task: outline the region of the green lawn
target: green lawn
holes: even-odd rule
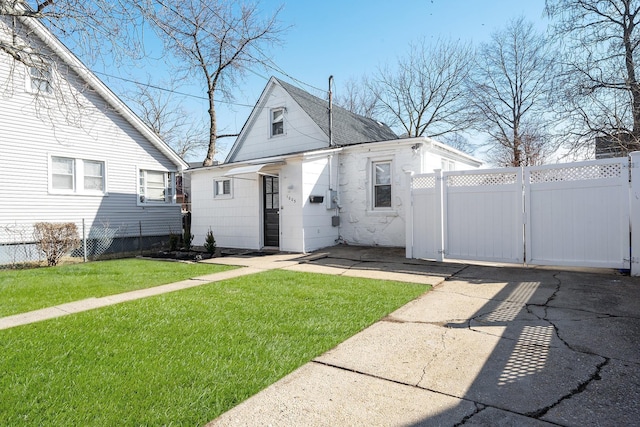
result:
[[[0,426],[116,425],[174,425],[197,426],[207,422],[426,291],[428,286],[403,283],[275,270],[153,297],[11,329],[0,331]]]
[[[236,267],[222,266],[202,263],[194,264],[138,259],[103,261],[24,270],[8,270],[0,271],[0,317],[29,311],[92,297],[101,297],[118,293],[175,282],[189,278],[231,269]]]

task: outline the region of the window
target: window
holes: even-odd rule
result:
[[[391,174],[391,161],[387,161],[383,162],[372,162],[373,171],[372,169],[373,183],[373,208],[392,208]]]
[[[442,171],[451,171],[455,170],[455,162],[451,160],[443,158],[441,162],[442,167]]]
[[[84,189],[86,190],[104,192],[104,163],[99,161],[83,161],[84,169]]]
[[[279,108],[277,109],[271,110],[271,136],[284,135],[284,108]]]
[[[29,91],[36,93],[52,93],[52,87],[51,83],[52,77],[52,69],[51,65],[46,63],[36,65],[29,67],[29,76],[30,80],[29,85]]]
[[[51,188],[55,190],[66,190],[73,191],[75,187],[75,162],[73,158],[52,157],[51,162],[52,167],[51,184]]]
[[[65,157],[51,156],[50,191],[56,193],[66,193],[87,194],[96,193],[103,194],[105,191],[105,163],[101,161],[78,159]]]
[[[146,170],[141,169],[139,172],[139,203],[146,204],[175,203],[175,173],[169,172]]]
[[[214,183],[214,197],[231,196],[231,180],[229,179],[224,179],[222,180],[215,180]]]

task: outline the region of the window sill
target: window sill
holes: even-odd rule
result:
[[[54,190],[49,190],[48,193],[50,195],[54,195],[59,196],[57,195],[68,196],[80,196],[99,197],[103,197],[108,196],[108,193],[104,192],[76,192],[72,191]]]
[[[391,217],[396,217],[399,215],[397,211],[397,210],[390,208],[385,210],[386,209],[367,210],[366,213],[367,216],[375,216],[380,217],[384,216]]]
[[[35,97],[42,97],[52,99],[55,97],[53,91],[42,91],[27,89],[25,89],[25,93],[29,94]]]
[[[158,207],[177,206],[181,206],[181,204],[172,202],[143,202],[145,203],[139,202],[138,201],[137,206],[142,207]]]

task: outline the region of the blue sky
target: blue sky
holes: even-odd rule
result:
[[[282,37],[282,45],[266,52],[279,68],[307,85],[299,84],[273,70],[258,70],[248,75],[235,92],[235,105],[218,104],[218,121],[221,132],[238,132],[246,120],[251,109],[260,95],[270,74],[289,81],[318,96],[325,96],[318,89],[327,90],[329,76],[334,75],[336,96],[346,81],[371,73],[380,65],[391,64],[408,51],[408,45],[420,39],[458,39],[478,44],[489,40],[491,33],[501,28],[511,19],[522,15],[539,26],[541,32],[546,28],[547,20],[543,17],[544,0],[399,0],[395,2],[375,0],[291,0],[287,1],[263,0],[259,7],[267,14],[271,13],[280,5],[284,5],[279,17],[283,26],[290,28]],[[139,65],[136,69],[103,70],[108,73],[146,81],[146,75],[161,87],[165,78],[162,60]],[[206,101],[184,97],[179,102],[184,102],[189,112],[195,116],[206,114]],[[123,82],[100,75],[117,92],[123,88]],[[193,87],[186,86],[178,90],[204,97],[205,92]],[[227,139],[220,142],[228,149],[234,140]],[[227,153],[221,145],[221,152],[216,158],[222,160]]]

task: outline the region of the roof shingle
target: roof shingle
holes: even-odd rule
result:
[[[375,142],[398,139],[397,135],[386,125],[375,120],[358,115],[338,106],[332,105],[333,125],[332,137],[334,145],[340,146],[371,142]],[[328,137],[329,133],[329,121],[328,117],[329,105],[328,101],[316,97],[303,90],[283,81],[275,79],[313,120]]]

